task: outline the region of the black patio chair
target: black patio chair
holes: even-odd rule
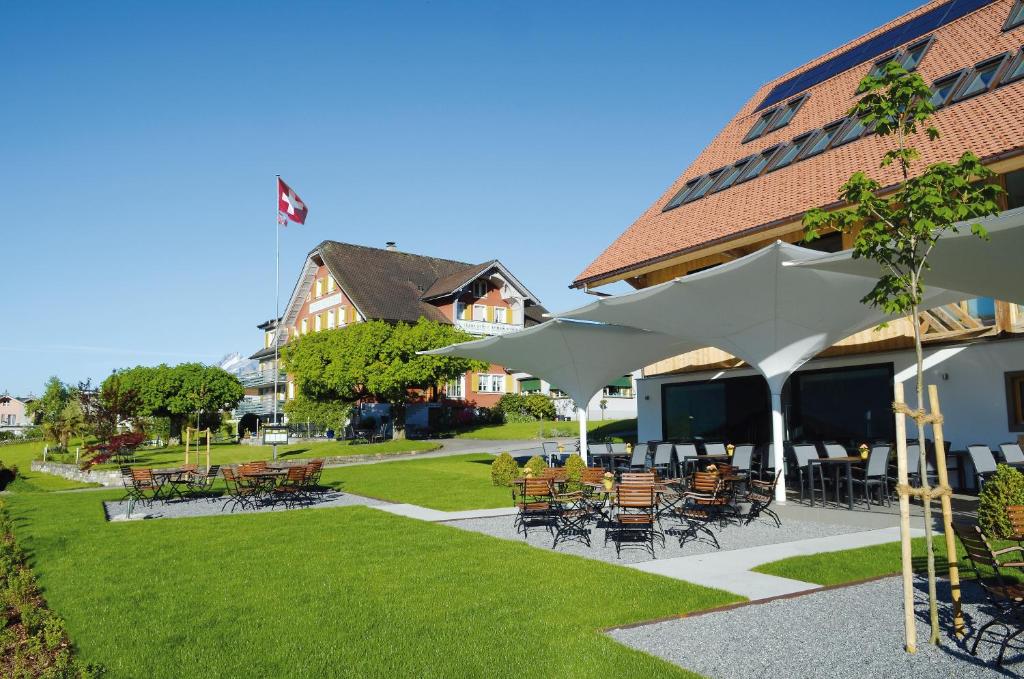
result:
[[[799,485],[800,502],[804,502],[805,488],[810,492],[810,475],[817,469],[822,495],[823,505],[827,496],[826,478],[821,465],[812,465],[810,460],[819,458],[817,447],[813,444],[794,444],[791,449],[796,462],[797,476],[797,481]],[[827,482],[832,482],[829,477]],[[811,497],[812,503],[815,498]]]
[[[725,444],[720,442],[706,442],[703,444],[705,455],[726,455],[727,452]]]
[[[220,471],[221,465],[211,465],[208,470],[198,470],[189,477],[188,482],[188,492],[191,494],[204,494],[208,493],[212,490]]]
[[[633,537],[641,537],[652,558],[656,558],[655,541],[659,538],[664,548],[664,536],[657,524],[657,503],[654,485],[636,484],[620,484],[617,490],[614,505],[614,515],[611,519],[605,533],[605,545],[611,538],[615,544],[617,558],[621,558],[621,546],[624,538]]]
[[[921,487],[920,460],[920,447],[918,443],[907,443],[907,457],[908,481],[911,486],[917,487]],[[892,462],[889,466],[889,474],[886,482],[895,487],[898,482],[897,465],[894,458]],[[937,485],[938,477],[936,472],[931,462],[927,462],[927,475],[928,481],[931,486]]]
[[[1003,575],[1002,569],[1024,567],[1020,555],[1016,561],[1003,561],[1001,557],[1012,552],[1024,553],[1024,548],[1017,546],[997,550],[993,549],[988,539],[977,525],[957,522],[953,524],[953,529],[964,548],[977,582],[994,611],[992,619],[977,629],[970,653],[976,656],[978,645],[986,631],[997,624],[1007,630],[1001,642],[996,664],[1001,668],[1007,647],[1013,639],[1024,633],[1024,586]]]
[[[552,503],[552,508],[554,531],[553,550],[561,542],[576,540],[589,547],[591,546],[589,524],[593,515],[590,494],[583,490],[566,493],[556,494]]]
[[[823,448],[827,458],[837,458],[848,457],[850,454],[848,450],[842,445],[833,441],[831,442],[823,442]]]
[[[734,447],[731,463],[734,468],[738,471],[750,475],[754,473],[752,468],[753,460],[753,455],[755,446],[752,444],[741,444]]]
[[[857,467],[852,468],[853,475],[852,482],[855,487],[862,487],[864,499],[870,509],[871,503],[871,489],[876,488],[879,493],[879,505],[884,501],[887,506],[891,506],[891,497],[889,491],[887,471],[888,467],[888,462],[892,449],[891,445],[875,445],[871,449],[866,467],[862,469]]]
[[[991,450],[987,445],[981,444],[972,444],[967,447],[973,466],[977,490],[980,492],[983,484],[985,480],[996,472],[997,468],[994,456]]]
[[[126,493],[121,501],[132,500],[138,501],[142,498],[138,496],[133,479],[131,467],[127,465],[120,466],[121,478]]]
[[[700,462],[700,457],[696,445],[692,443],[681,443],[676,445],[676,458],[680,473],[684,477],[689,477],[691,472],[696,470]]]

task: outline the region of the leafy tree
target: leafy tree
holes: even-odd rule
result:
[[[319,401],[310,398],[301,393],[297,393],[295,398],[285,402],[284,411],[292,422],[309,422],[324,428],[331,428],[338,432],[343,430],[351,412],[351,404],[339,400],[335,401]]]
[[[876,134],[895,138],[895,147],[883,154],[880,167],[891,178],[882,182],[861,171],[854,173],[840,189],[840,199],[850,206],[830,213],[821,209],[810,210],[804,217],[805,237],[810,240],[829,230],[856,233],[852,256],[870,258],[881,266],[881,276],[862,302],[890,313],[911,314],[917,365],[916,393],[918,409],[924,409],[923,356],[920,327],[918,320],[930,252],[944,235],[958,232],[958,224],[998,213],[997,196],[1002,189],[988,181],[994,176],[971,151],[965,151],[955,163],[941,162],[928,165],[914,175],[911,168],[921,155],[909,142],[922,131],[933,142],[940,133],[926,123],[934,111],[930,88],[917,73],[910,73],[895,61],[888,63],[881,74],[864,77],[857,90],[863,96],[849,112],[873,127]],[[924,502],[932,643],[939,643],[931,511],[931,500]],[[925,424],[917,422],[921,469],[925,468]],[[970,224],[971,232],[982,239],[988,237],[980,223]],[[896,187],[888,191],[895,165]],[[922,476],[922,488],[928,489],[927,477]]]
[[[77,405],[75,391],[54,375],[47,382],[42,396],[29,405],[28,412],[41,428],[46,439],[56,443],[59,448],[66,450],[71,436],[81,431],[83,420],[82,411]]]
[[[142,429],[139,416],[140,399],[137,391],[125,385],[124,380],[115,372],[97,389],[93,388],[90,380],[78,384],[77,397],[85,422],[87,431],[101,441],[106,441],[117,434],[120,425],[127,422],[134,429]]]
[[[197,363],[186,363],[173,366],[162,364],[154,367],[140,366],[118,372],[105,380],[103,387],[116,378],[119,382],[118,389],[133,391],[138,399],[138,413],[154,417],[168,417],[170,422],[169,439],[180,439],[182,427],[189,416],[203,414],[212,418],[221,411],[233,408],[244,397],[244,389],[236,377],[216,366],[208,366]]]
[[[470,359],[446,356],[421,356],[419,352],[473,339],[470,335],[450,325],[422,318],[414,324],[367,321],[336,330],[311,334],[286,345],[282,351],[285,367],[296,383],[297,401],[350,404],[363,400],[391,403],[398,428],[404,420],[404,406],[410,389],[434,386],[453,379],[469,370],[486,370],[486,364]],[[296,408],[310,407],[301,404],[290,408],[289,417]]]

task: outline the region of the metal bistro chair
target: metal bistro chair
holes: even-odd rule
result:
[[[133,487],[136,499],[141,502],[151,504],[156,500],[161,499],[162,483],[159,482],[151,469],[145,468],[131,468],[131,474]],[[146,497],[147,492],[151,493],[150,497]]]
[[[976,524],[954,523],[953,528],[966,552],[978,584],[994,610],[993,619],[979,627],[970,651],[971,655],[977,655],[977,647],[984,633],[995,624],[1007,629],[1001,642],[996,664],[1001,668],[1006,649],[1012,640],[1024,632],[1024,586],[1004,576],[1002,570],[1024,567],[1024,561],[1001,561],[1003,554],[1015,551],[1019,553],[1024,549],[1018,546],[997,550],[993,549],[988,539]],[[985,573],[980,569],[981,565],[986,568]]]
[[[877,488],[879,492],[879,505],[884,501],[887,506],[891,506],[891,498],[889,493],[887,471],[890,454],[892,449],[890,445],[876,445],[871,448],[867,465],[865,469],[853,468],[853,476],[852,481],[854,486],[862,486],[864,490],[863,495],[870,510],[871,502],[871,488]]]
[[[224,466],[222,472],[227,490],[228,499],[222,507],[221,512],[230,505],[232,514],[240,506],[244,508],[253,508],[258,498],[259,487],[245,483],[233,467]]]
[[[781,518],[769,507],[774,500],[776,487],[782,472],[778,472],[772,481],[760,480],[751,480],[748,485],[748,490],[744,498],[750,505],[745,521],[745,525],[749,524],[763,513],[773,519],[777,527],[781,527]]]
[[[288,467],[286,478],[282,482],[271,489],[273,498],[282,500],[286,507],[293,504],[300,504],[311,500],[308,490],[307,479],[307,467],[304,465]]]
[[[605,533],[605,545],[610,537],[615,543],[617,558],[621,558],[621,544],[624,537],[637,536],[644,538],[645,545],[652,557],[656,559],[655,540],[660,539],[664,548],[664,536],[657,526],[657,503],[654,485],[629,484],[618,487],[614,504],[615,514]]]
[[[555,496],[553,482],[551,478],[526,478],[521,483],[513,485],[513,497],[514,505],[518,511],[515,521],[517,532],[522,531],[525,538],[528,534],[530,523],[539,522],[546,524],[548,531],[553,532],[552,520],[553,516],[552,505]]]
[[[197,471],[188,478],[188,492],[191,494],[205,494],[212,490],[214,484],[220,472],[221,465],[211,465],[209,469],[204,471]]]
[[[973,444],[968,446],[968,451],[973,465],[977,490],[981,491],[983,482],[990,476],[996,472],[997,466],[992,451],[987,445],[981,444]]]
[[[721,549],[716,536],[709,526],[715,520],[721,520],[723,510],[728,501],[725,495],[723,480],[719,474],[707,472],[694,472],[690,485],[690,489],[684,493],[682,503],[672,508],[671,513],[680,520],[679,543],[682,547],[688,537],[697,538],[698,532],[704,533],[716,548]]]

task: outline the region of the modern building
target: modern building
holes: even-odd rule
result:
[[[310,333],[333,330],[368,320],[414,323],[423,318],[453,325],[479,337],[511,333],[540,322],[545,311],[537,297],[498,259],[477,264],[401,252],[392,241],[380,248],[324,240],[309,253],[279,323],[271,320],[257,326],[264,332],[264,347],[251,356],[260,366],[253,374],[240,376],[248,393],[237,414],[251,413],[265,419],[273,410],[274,377],[274,343],[283,344]],[[504,393],[518,391],[518,383],[503,366],[491,365],[486,372],[465,374],[458,381],[442,386],[440,392],[421,394],[423,399],[443,399],[480,407],[493,407]],[[283,371],[276,376],[280,406],[295,395],[296,385]]]
[[[813,207],[836,208],[839,187],[854,171],[864,170],[888,186],[900,181],[896,166],[879,169],[880,158],[894,144],[849,115],[860,79],[893,58],[931,83],[937,111],[931,121],[942,136],[932,143],[922,134],[911,142],[923,156],[918,164],[955,160],[968,149],[982,158],[1005,190],[1002,209],[1024,206],[1024,3],[1020,0],[934,0],[762,86],[660,197],[575,279],[572,286],[591,290],[620,280],[640,289],[723,264],[780,240],[802,245],[802,215]],[[927,380],[940,386],[948,436],[956,446],[980,441],[993,445],[1024,433],[1024,307],[994,299],[969,299],[853,335],[834,345],[791,377],[783,395],[786,427],[790,439],[872,440],[893,438],[892,397],[894,380],[905,381],[912,394],[914,367],[911,323],[919,323],[926,343]],[[764,380],[731,355],[710,346],[646,367],[637,383],[640,440],[695,438],[763,442],[770,440],[769,395]],[[834,233],[805,246],[834,252],[852,246],[853,235]],[[729,313],[729,309],[708,309],[708,313]]]
[[[5,393],[0,395],[0,432],[7,431],[20,436],[26,428],[33,424],[27,413],[28,406],[36,399],[32,396],[24,397],[14,397]]]

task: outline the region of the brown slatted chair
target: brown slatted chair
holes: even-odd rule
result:
[[[970,651],[972,655],[977,655],[977,647],[986,630],[996,624],[1006,629],[1006,633],[1001,642],[996,666],[1001,667],[1006,650],[1011,641],[1024,632],[1024,586],[1010,580],[1002,574],[1002,569],[1024,567],[1024,563],[1019,555],[1017,561],[1003,561],[1000,557],[1011,552],[1023,553],[1024,548],[1016,546],[998,550],[993,549],[988,539],[976,524],[954,523],[953,528],[965,550],[978,584],[995,611],[993,618],[978,629]]]
[[[683,495],[682,502],[672,509],[672,513],[682,524],[679,531],[680,547],[688,537],[696,538],[699,532],[705,534],[716,548],[720,548],[717,538],[709,526],[715,519],[721,522],[723,511],[728,505],[728,499],[724,491],[724,484],[721,476],[717,473],[705,472],[694,472],[691,478],[689,488]]]
[[[222,512],[229,504],[233,513],[238,506],[253,508],[258,498],[259,486],[245,482],[236,470],[229,466],[222,467],[222,472],[227,490],[228,501],[222,507]]]
[[[1007,514],[1011,527],[1012,536],[1011,539],[1020,543],[1024,543],[1024,505],[1009,505],[1006,509]]]
[[[621,484],[629,484],[652,485],[658,481],[656,473],[652,471],[653,472],[624,472],[621,474],[620,481]]]
[[[327,489],[320,486],[320,479],[324,463],[324,459],[313,459],[307,464],[308,477],[307,481],[309,488],[313,492],[323,492]]]
[[[582,481],[585,483],[592,483],[599,484],[603,482],[605,469],[601,467],[587,467],[582,470]]]
[[[151,505],[153,501],[160,499],[162,485],[154,474],[152,469],[144,468],[131,468],[131,475],[132,483],[135,495],[138,500]],[[147,499],[146,492],[151,493]]]
[[[656,558],[654,543],[656,538],[660,539],[664,547],[664,537],[657,525],[657,502],[654,484],[620,484],[617,489],[614,505],[615,513],[605,534],[605,545],[610,537],[615,542],[617,558],[621,558],[621,545],[624,537],[637,536],[644,538],[645,545],[652,557]]]
[[[563,467],[544,467],[541,471],[540,478],[545,479],[550,479],[557,483],[564,483],[567,479],[567,470]]]
[[[308,465],[297,465],[288,468],[286,477],[281,483],[273,487],[271,491],[273,498],[283,500],[286,506],[292,503],[301,503],[309,500],[307,481],[308,475]]]
[[[555,496],[553,480],[549,478],[527,478],[521,482],[513,485],[513,502],[518,511],[515,521],[517,532],[521,530],[525,538],[528,534],[529,525],[533,522],[542,522],[546,524],[549,532],[553,532],[553,514],[552,505]]]

